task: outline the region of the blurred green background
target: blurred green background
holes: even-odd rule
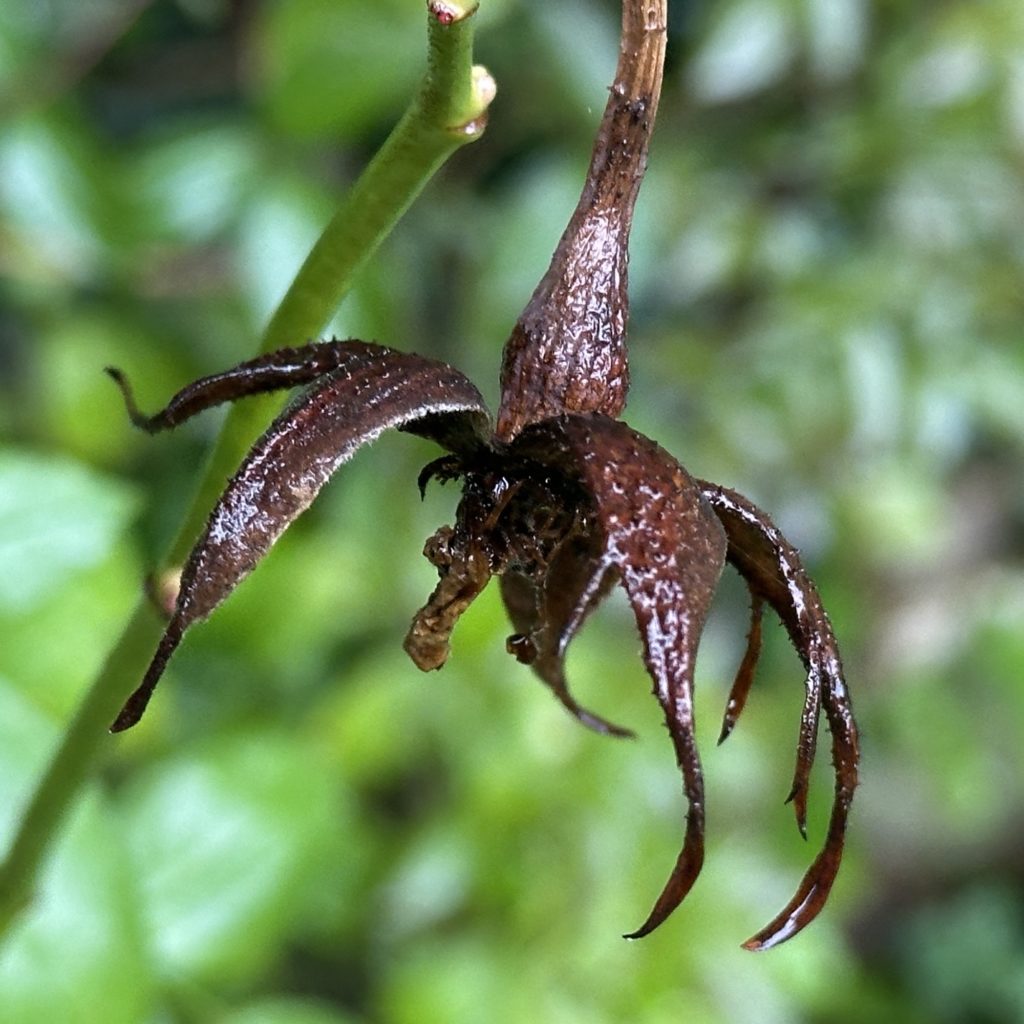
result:
[[[224,608],[187,638],[141,727],[111,741],[104,770],[72,816],[34,904],[0,953],[0,1018],[13,1024],[232,1024],[729,1022],[1014,1022],[1024,1017],[1024,4],[895,0],[674,0],[665,94],[633,240],[631,424],[658,439],[694,473],[741,489],[768,510],[801,549],[833,615],[863,732],[864,764],[847,859],[827,911],[794,942],[759,957],[738,949],[789,897],[822,836],[831,784],[824,742],[806,845],[785,806],[802,694],[800,663],[774,626],[745,719],[724,747],[713,745],[747,623],[743,586],[727,577],[701,651],[698,709],[708,791],[709,850],[702,878],[683,906],[649,939],[626,943],[667,876],[681,837],[681,788],[624,601],[610,601],[573,647],[569,670],[587,703],[639,731],[636,742],[614,742],[582,731],[503,649],[507,627],[493,586],[459,625],[449,666],[421,677],[399,648],[406,625],[435,582],[420,545],[453,512],[456,491],[434,487],[420,503],[414,476],[436,450],[410,436],[387,437],[357,457]],[[424,17],[420,0],[8,0],[0,5],[0,839],[6,842],[31,783],[182,516],[219,413],[155,439],[131,431],[103,365],[123,366],[150,408],[188,381],[252,354],[261,325],[336,202],[403,109],[423,67]],[[614,62],[618,9],[612,0],[483,0],[476,51],[500,85],[486,137],[454,157],[388,241],[340,313],[334,329],[453,361],[495,399],[500,345],[542,271],[575,200]]]

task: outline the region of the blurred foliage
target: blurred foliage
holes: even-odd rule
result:
[[[610,605],[577,643],[569,668],[595,709],[637,727],[636,743],[611,742],[580,730],[502,649],[507,626],[493,592],[460,625],[450,666],[423,679],[399,650],[406,623],[434,583],[420,543],[453,512],[454,491],[434,488],[421,505],[413,482],[431,447],[408,437],[387,437],[352,464],[216,617],[189,637],[140,729],[112,741],[106,771],[73,815],[32,907],[0,954],[0,1007],[13,1024],[297,1024],[526,1022],[999,1022],[1024,1019],[1024,13],[1020,0],[923,4],[908,0],[674,0],[666,91],[633,241],[632,423],[678,454],[693,472],[744,489],[801,545],[835,619],[864,733],[865,769],[845,869],[824,917],[790,945],[756,958],[737,945],[787,899],[810,856],[783,805],[802,692],[799,664],[775,630],[744,722],[721,750],[713,742],[746,621],[741,587],[726,587],[701,651],[700,699],[711,843],[705,873],[683,907],[653,937],[628,945],[617,934],[639,923],[672,863],[680,837],[680,788],[624,603]],[[251,354],[259,328],[338,198],[401,112],[423,63],[420,0],[6,0],[0,9],[0,832],[6,843],[25,794],[182,514],[217,415],[155,440],[130,431],[103,365],[124,366],[151,407],[188,380]],[[542,271],[575,199],[614,58],[617,6],[612,0],[483,0],[478,51],[501,85],[487,135],[441,173],[361,278],[334,328],[454,361],[494,397],[501,342]],[[820,839],[830,784],[821,764],[811,843]]]

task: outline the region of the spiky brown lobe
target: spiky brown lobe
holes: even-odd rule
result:
[[[817,590],[804,569],[798,554],[764,512],[732,490],[699,480],[702,493],[719,518],[728,536],[728,560],[738,569],[755,596],[764,599],[780,617],[807,671],[807,695],[802,716],[792,794],[801,831],[805,829],[807,792],[811,765],[814,757],[819,708],[824,708],[831,735],[835,784],[832,810],[824,846],[803,878],[794,897],[770,923],[744,944],[745,948],[763,951],[792,937],[815,918],[824,906],[841,863],[849,811],[858,781],[859,739],[837,644]]]
[[[502,598],[518,637],[510,638],[509,649],[519,660],[529,664],[534,672],[553,692],[566,709],[584,725],[600,733],[618,736],[633,736],[632,731],[614,724],[581,706],[571,694],[566,678],[564,664],[567,647],[586,619],[616,582],[617,574],[602,563],[601,535],[594,532],[588,534],[574,534],[561,545],[540,579],[515,571],[506,572],[501,578]]]
[[[602,565],[617,571],[631,604],[642,639],[645,664],[654,684],[654,693],[662,707],[682,775],[688,805],[684,843],[668,881],[646,921],[628,937],[644,936],[660,924],[685,897],[699,874],[703,862],[704,806],[703,778],[694,731],[693,682],[699,640],[725,560],[726,540],[723,529],[692,477],[662,448],[623,423],[598,415],[566,416],[528,428],[514,447],[576,478],[594,503],[596,526],[603,538]]]
[[[398,427],[453,447],[486,437],[487,413],[477,389],[460,373],[444,363],[362,342],[347,342],[336,346],[334,368],[287,408],[256,443],[218,501],[184,569],[175,611],[146,675],[112,726],[116,732],[137,722],[169,658],[189,626],[209,615],[256,565],[291,522],[306,509],[333,473],[361,447],[390,427]],[[234,381],[239,394],[245,394],[248,380],[243,374]],[[226,400],[220,386],[209,393],[219,401]]]

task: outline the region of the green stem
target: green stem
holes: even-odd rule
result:
[[[486,125],[486,109],[494,93],[494,84],[485,71],[472,65],[472,15],[477,7],[459,8],[450,2],[443,7],[455,20],[446,25],[433,16],[428,19],[428,68],[418,95],[348,194],[307,257],[264,332],[259,352],[304,344],[322,331],[351,287],[355,274],[365,264],[439,167],[461,146],[480,137]],[[211,456],[196,499],[169,554],[168,565],[179,566],[188,554],[228,476],[234,472],[256,436],[279,408],[279,399],[268,394],[232,406]]]
[[[447,0],[430,0],[428,65],[422,86],[406,113],[347,196],[310,253],[264,332],[260,352],[303,343],[321,332],[352,284],[353,278],[443,162],[461,146],[481,136],[495,85],[483,69],[472,66],[472,16],[477,6]],[[108,727],[141,676],[164,627],[147,599],[142,599],[79,706],[22,815],[17,832],[0,869],[0,936],[4,935],[19,912],[29,904],[39,870],[60,830],[61,822],[81,790],[100,755],[109,750]],[[227,417],[202,480],[166,563],[175,566],[185,559],[228,475],[233,472],[256,434],[276,410],[278,403],[265,397],[234,406]]]

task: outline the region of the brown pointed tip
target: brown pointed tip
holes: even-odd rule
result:
[[[770,949],[788,940],[800,932],[816,918],[826,903],[840,865],[842,854],[842,837],[845,826],[845,811],[841,808],[830,826],[830,834],[825,846],[803,878],[793,898],[769,924],[745,942],[741,947],[750,951],[760,951]]]
[[[623,938],[629,940],[634,940],[642,938],[654,931],[668,916],[682,898],[675,900],[669,905],[663,906],[664,901],[664,895],[659,900],[645,922],[637,929],[629,933],[624,933]]]
[[[111,366],[105,366],[104,371],[115,383],[121,392],[124,401],[129,410],[129,416],[134,409],[134,402],[132,396],[130,385],[125,374],[118,368]]]
[[[624,934],[623,938],[630,940],[640,939],[650,934],[664,922],[682,901],[688,893],[700,869],[700,864],[689,863],[679,875],[674,872],[662,894],[659,898],[645,922],[638,928],[632,932]]]
[[[624,934],[625,939],[633,940],[645,937],[662,924],[679,904],[688,892],[696,876],[681,883],[673,875],[648,917],[641,926],[632,932]]]
[[[564,688],[555,692],[564,706],[575,720],[588,729],[603,736],[609,736],[614,738],[635,739],[636,735],[634,731],[626,727],[620,726],[580,706],[571,696]]]
[[[669,879],[646,920],[638,929],[622,936],[627,939],[639,939],[649,934],[664,922],[689,893],[701,870],[704,856],[703,837],[703,818],[698,816],[691,816],[683,846]]]
[[[103,370],[117,385],[121,393],[126,410],[130,420],[134,426],[150,433],[154,432],[151,420],[140,411],[136,404],[131,386],[126,376],[119,368],[108,366]]]
[[[553,680],[559,685],[553,685],[553,690],[561,703],[577,722],[586,728],[598,734],[615,738],[634,739],[636,735],[633,730],[616,724],[582,707],[572,696],[560,675],[550,676],[544,674],[543,667],[540,676],[547,681]]]
[[[731,735],[745,707],[752,686],[761,648],[762,636],[762,619],[763,601],[751,591],[751,624],[748,634],[746,650],[731,687],[724,714],[722,727],[718,742],[719,746]]]
[[[789,794],[784,802],[786,804],[793,803],[797,826],[803,839],[807,841],[807,807],[808,791],[805,783],[795,782]]]
[[[112,733],[123,732],[138,723],[146,709],[154,690],[162,675],[169,659],[177,647],[188,624],[176,617],[171,619],[158,646],[153,658],[141,683],[129,696],[109,730]]]
[[[460,461],[457,456],[447,455],[433,460],[422,468],[417,478],[417,485],[420,493],[421,499],[425,499],[427,487],[432,480],[437,480],[442,486],[449,481],[458,479],[463,473]]]
[[[115,734],[125,731],[138,723],[143,714],[151,693],[151,689],[144,689],[140,686],[128,699],[109,729],[110,733]]]
[[[780,926],[775,927],[776,922],[756,934],[741,944],[742,949],[752,952],[763,952],[773,948],[793,937],[803,928],[803,924],[794,922],[792,918],[782,921]]]
[[[630,728],[618,726],[610,723],[604,734],[614,738],[630,740],[636,739],[636,732]]]
[[[162,643],[161,646],[142,683],[129,697],[109,729],[112,734],[122,732],[137,724],[143,715],[162,672],[171,653],[177,645],[177,640],[170,644]]]
[[[597,733],[615,738],[630,739],[635,739],[636,735],[634,731],[626,727],[620,726],[590,712],[580,709],[575,716],[584,726]]]
[[[148,677],[139,688],[131,694],[114,721],[109,728],[109,732],[113,734],[125,731],[135,726],[141,719],[147,707],[160,674],[155,680]]]
[[[112,734],[116,734],[127,730],[135,725],[139,721],[138,717],[126,715],[123,710],[111,725],[108,731]]]

